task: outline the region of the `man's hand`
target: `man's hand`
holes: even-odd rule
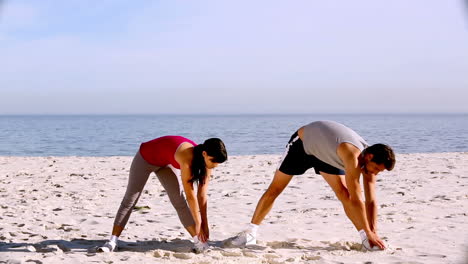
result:
[[[386,247],[383,241],[379,238],[377,234],[373,232],[369,232],[371,233],[367,233],[367,238],[371,247],[376,246],[380,248],[382,250],[386,248]]]

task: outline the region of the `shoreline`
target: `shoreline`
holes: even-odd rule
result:
[[[95,254],[91,250],[109,238],[113,218],[125,191],[132,156],[85,157],[81,156],[56,157],[0,156],[0,260],[24,261],[35,260],[47,263],[110,261],[117,263],[123,259],[131,262],[182,263],[333,263],[337,262],[360,263],[368,261],[382,263],[408,262],[417,263],[462,263],[468,256],[464,255],[468,248],[468,195],[466,189],[468,182],[468,152],[444,152],[440,153],[425,153],[397,154],[397,164],[394,170],[379,175],[377,190],[379,201],[379,232],[390,248],[382,252],[359,252],[359,236],[345,215],[341,205],[323,179],[310,170],[301,176],[295,176],[278,200],[259,229],[259,247],[241,249],[223,247],[223,241],[241,231],[249,221],[259,198],[270,182],[281,155],[273,154],[230,156],[228,161],[215,169],[209,191],[209,215],[211,230],[211,250],[203,254],[189,253],[189,237],[181,225],[157,178],[152,173],[138,205],[150,208],[134,212],[121,238],[124,242],[123,250],[110,254]]]
[[[110,158],[117,157],[124,158],[129,157],[133,158],[133,155],[124,155],[102,156],[78,155],[58,156],[54,155],[42,156],[34,156],[14,155],[0,155],[0,158],[71,158],[69,157],[78,158]],[[394,153],[397,157],[401,155],[434,155],[443,154],[441,155],[450,154],[468,154],[468,150],[466,151],[458,151],[436,152],[425,152],[403,153]],[[251,154],[233,155],[229,155],[229,157],[239,157],[262,156],[280,156],[284,153],[264,153],[262,154]]]

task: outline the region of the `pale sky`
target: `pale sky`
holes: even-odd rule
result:
[[[190,1],[46,0],[0,0],[0,114],[165,114],[320,113],[435,113],[468,112],[468,9],[464,0],[400,0],[254,1]]]

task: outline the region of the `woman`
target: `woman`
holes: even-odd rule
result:
[[[208,248],[209,231],[207,215],[207,189],[210,179],[212,169],[227,160],[227,155],[224,143],[219,138],[211,138],[199,145],[188,139],[180,136],[164,136],[141,144],[140,148],[134,158],[130,169],[129,180],[126,192],[116,216],[110,240],[97,250],[103,252],[112,252],[118,247],[118,238],[127,223],[131,213],[139,198],[146,182],[151,172],[155,172],[163,187],[166,191],[172,204],[176,210],[180,220],[183,225],[194,240],[194,251],[200,252]],[[171,168],[180,169],[183,188],[187,199],[185,199],[179,184],[177,177]],[[196,194],[193,183],[198,183],[198,189]]]

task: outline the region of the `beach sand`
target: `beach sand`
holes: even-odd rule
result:
[[[124,194],[132,157],[0,157],[0,263],[147,263],[386,263],[468,263],[468,153],[434,153],[430,154],[401,154],[397,156],[397,165],[393,171],[380,174],[377,188],[379,207],[379,235],[387,242],[388,250],[378,252],[364,252],[360,250],[359,235],[345,215],[342,206],[324,180],[310,170],[304,175],[295,177],[280,196],[259,230],[259,245],[242,249],[224,247],[224,241],[242,231],[249,222],[259,198],[270,183],[279,160],[279,155],[234,156],[215,170],[209,191],[209,217],[211,229],[211,249],[201,254],[191,253],[189,236],[182,227],[156,176],[152,175],[138,204],[140,208],[133,213],[121,237],[121,249],[116,253],[95,253],[95,249],[109,238],[114,216]]]

